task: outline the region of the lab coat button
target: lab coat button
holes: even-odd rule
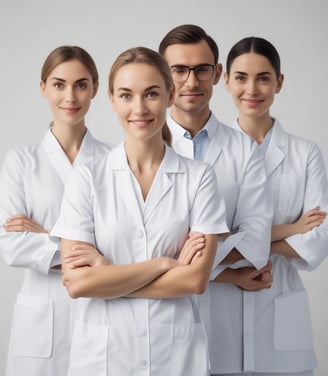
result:
[[[137,234],[138,238],[142,238],[143,236],[143,231],[141,230],[139,230]]]
[[[141,362],[141,366],[145,368],[146,366],[147,368],[147,361],[146,360],[142,360]]]

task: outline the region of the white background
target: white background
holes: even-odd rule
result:
[[[267,38],[276,46],[280,53],[285,80],[283,89],[277,97],[271,114],[279,119],[286,130],[310,139],[319,144],[327,162],[328,158],[328,143],[326,115],[328,104],[327,96],[328,84],[327,62],[328,58],[328,27],[327,23],[328,3],[324,0],[142,0],[135,1],[87,0],[55,1],[37,0],[0,0],[0,73],[1,77],[0,122],[1,131],[0,142],[0,164],[8,149],[16,145],[37,142],[44,136],[51,118],[47,103],[39,93],[40,72],[43,61],[51,50],[62,44],[77,44],[88,50],[96,61],[100,75],[100,90],[92,105],[87,118],[87,124],[94,136],[112,144],[121,140],[122,132],[108,102],[106,92],[108,71],[117,54],[129,47],[141,45],[156,49],[163,36],[173,27],[185,23],[194,23],[203,27],[217,42],[220,48],[220,61],[224,64],[226,55],[233,44],[243,37],[255,35]],[[316,376],[328,376],[328,258],[315,272],[301,274],[309,291],[315,338],[315,344],[319,365]],[[0,257],[0,375],[4,374],[4,367],[14,300],[22,279],[22,270],[7,267]],[[214,113],[225,123],[231,123],[236,115],[236,110],[221,80],[215,89],[211,107]]]

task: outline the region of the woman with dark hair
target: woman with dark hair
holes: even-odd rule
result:
[[[211,372],[217,375],[311,376],[317,364],[313,348],[311,321],[308,297],[298,271],[316,269],[328,254],[328,226],[326,215],[328,208],[328,187],[324,162],[318,146],[312,142],[286,132],[277,120],[271,116],[270,109],[276,94],[280,92],[284,78],[281,72],[279,54],[273,45],[263,38],[249,37],[241,40],[233,46],[228,55],[225,77],[225,83],[239,112],[234,127],[252,137],[258,144],[264,160],[269,189],[267,193],[273,203],[274,209],[271,243],[271,256],[273,281],[271,288],[255,292],[244,291],[241,309],[242,332],[232,331],[228,340],[220,330],[220,323],[224,324],[224,318],[217,311],[216,322],[212,314],[210,338],[212,357],[223,348],[232,354],[229,368],[224,362]]]
[[[48,234],[57,219],[66,181],[73,168],[79,165],[90,162],[99,157],[109,149],[107,145],[94,139],[86,127],[85,116],[98,88],[98,73],[95,63],[87,51],[77,46],[60,46],[49,54],[42,67],[40,88],[42,94],[49,103],[53,119],[43,140],[38,144],[15,148],[7,154],[0,174],[0,253],[8,265],[26,269],[22,288],[17,298],[13,316],[6,375],[11,376],[29,375],[38,376],[52,376],[67,375],[68,355],[71,341],[70,332],[71,301],[62,284],[61,275],[60,240]]]
[[[210,165],[178,156],[168,144],[166,112],[172,101],[174,90],[170,71],[164,59],[155,51],[142,47],[137,47],[125,51],[117,57],[111,69],[109,79],[109,98],[125,132],[125,140],[98,163],[76,169],[67,183],[60,215],[52,233],[62,238],[63,279],[70,296],[88,298],[78,300],[69,370],[71,376],[108,375],[158,375],[205,376],[209,373],[206,337],[194,295],[205,292],[215,255],[218,233],[227,232],[223,199],[218,193],[215,175]],[[93,267],[80,266],[80,260],[85,261],[83,251],[84,246],[95,246],[107,259],[109,263]],[[196,240],[195,253],[185,252],[183,246],[189,231],[205,233]],[[201,246],[201,253],[197,252],[197,245]]]

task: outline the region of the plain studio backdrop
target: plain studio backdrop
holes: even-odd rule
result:
[[[170,29],[180,24],[193,23],[202,26],[218,43],[220,50],[220,62],[224,64],[227,53],[234,43],[246,36],[260,36],[268,39],[276,46],[280,54],[285,81],[281,93],[277,95],[271,114],[279,119],[286,130],[314,141],[321,147],[327,164],[328,158],[327,116],[328,60],[328,33],[327,20],[328,2],[323,0],[156,0],[121,1],[99,0],[92,2],[88,0],[57,1],[35,0],[0,0],[1,91],[0,110],[1,123],[0,154],[1,165],[9,148],[19,145],[39,142],[45,135],[51,116],[48,104],[39,92],[40,71],[44,60],[50,51],[59,45],[68,44],[79,45],[89,51],[95,60],[100,74],[100,89],[87,116],[87,124],[93,135],[113,145],[122,140],[122,132],[115,115],[110,108],[106,93],[109,68],[117,55],[125,49],[139,45],[157,49],[161,39]],[[309,293],[314,330],[315,346],[319,364],[316,376],[328,376],[328,260],[313,272],[301,274]],[[13,304],[22,280],[22,270],[6,266],[0,256],[0,376],[4,373]],[[221,121],[231,125],[237,114],[231,98],[225,90],[222,79],[214,90],[211,108]]]

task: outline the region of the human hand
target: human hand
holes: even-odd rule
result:
[[[91,267],[95,267],[101,265],[106,265],[110,264],[109,260],[104,257],[96,248],[90,245],[84,244],[79,244],[73,246],[71,250],[65,253],[64,259],[64,263],[71,269],[87,266]]]
[[[49,231],[45,229],[40,225],[27,216],[22,214],[17,214],[19,215],[13,215],[12,217],[8,218],[4,225],[4,227],[5,231],[10,232],[28,232],[41,233],[45,233],[49,234]]]
[[[258,270],[252,267],[246,267],[240,268],[235,270],[236,276],[236,280],[235,284],[241,289],[247,291],[259,291],[263,289],[271,288],[273,280],[271,270],[272,272],[272,264],[269,260],[266,266]]]
[[[315,208],[308,211],[301,216],[293,225],[295,229],[295,233],[303,234],[311,230],[316,227],[320,226],[323,222],[326,217],[326,212],[320,210],[319,206]]]
[[[188,238],[185,242],[181,251],[179,255],[178,260],[181,264],[186,265],[192,264],[197,261],[197,260],[202,254],[202,250],[205,246],[205,238],[204,234],[196,232],[190,232]]]

